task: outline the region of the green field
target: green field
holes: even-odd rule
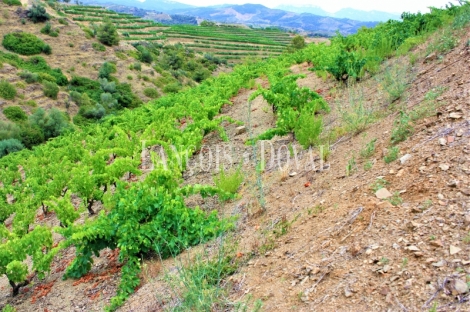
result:
[[[247,56],[258,56],[262,58],[280,55],[292,39],[288,33],[273,29],[255,29],[231,26],[205,26],[181,25],[167,26],[125,13],[119,13],[99,7],[83,6],[71,6],[63,11],[75,21],[87,23],[88,27],[92,23],[100,23],[109,18],[116,26],[123,40],[130,42],[149,41],[165,44],[173,44],[180,43],[198,53],[210,53],[232,62],[237,62]]]

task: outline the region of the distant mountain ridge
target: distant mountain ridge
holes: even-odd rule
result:
[[[373,11],[367,11],[359,10],[351,8],[344,8],[334,13],[323,10],[321,7],[308,5],[302,6],[280,5],[275,8],[291,12],[298,13],[309,13],[317,15],[333,17],[338,18],[346,18],[355,20],[360,21],[386,21],[390,19],[394,19],[396,20],[400,19],[400,14],[371,10]]]
[[[300,13],[290,12],[279,9],[271,9],[259,4],[229,5],[202,7],[194,7],[181,4],[184,7],[180,7],[178,3],[173,1],[157,0],[148,0],[144,2],[140,2],[136,0],[84,0],[84,4],[96,4],[103,5],[109,8],[128,13],[139,11],[139,16],[164,23],[173,24],[179,20],[188,21],[188,23],[193,24],[195,19],[201,20],[205,19],[210,21],[233,24],[241,24],[259,27],[270,27],[274,26],[287,30],[295,30],[309,35],[322,36],[332,36],[338,31],[344,35],[355,33],[360,27],[374,27],[378,22],[368,22],[360,21],[344,18],[338,18],[326,16],[322,16],[309,13]],[[141,10],[148,10],[148,14],[145,15]],[[154,14],[157,12],[163,12],[167,14]],[[181,19],[182,15],[186,17]]]

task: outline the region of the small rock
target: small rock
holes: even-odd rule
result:
[[[439,200],[445,200],[445,198],[443,194],[439,193],[437,196]]]
[[[385,199],[389,198],[393,196],[386,188],[381,188],[383,189],[379,189],[375,194],[378,199]]]
[[[459,183],[458,182],[457,180],[452,180],[450,181],[446,184],[450,187],[457,187]]]
[[[393,282],[396,280],[397,280],[401,277],[397,276],[394,276],[390,278],[390,281]]]
[[[459,279],[456,279],[454,282],[454,287],[456,291],[460,294],[464,294],[468,292],[469,290],[468,284],[463,281]]]
[[[409,246],[405,248],[409,250],[409,251],[413,251],[414,252],[419,251],[419,247],[418,249],[416,246]]]
[[[469,265],[470,263],[470,261],[464,261],[466,260],[462,261],[462,264],[465,265]]]
[[[435,267],[441,267],[445,266],[446,262],[443,260],[440,261],[435,263],[433,263],[431,264]]]
[[[457,112],[454,112],[450,113],[449,117],[453,119],[458,119],[462,118],[462,114]]]
[[[385,274],[386,273],[390,271],[391,269],[392,268],[388,265],[385,265],[382,270]]]
[[[247,130],[245,126],[240,126],[236,128],[236,135],[240,135],[241,134],[246,133]]]
[[[415,257],[419,258],[424,256],[424,253],[422,252],[415,252],[414,255]]]
[[[381,295],[385,296],[390,292],[390,288],[387,286],[383,287],[382,287],[379,292]]]
[[[464,129],[459,129],[456,134],[457,137],[462,137],[465,132]]]
[[[450,255],[454,255],[460,252],[461,250],[462,252],[462,249],[454,246],[450,245],[449,252],[450,250]]]
[[[344,294],[346,298],[349,298],[353,296],[353,294],[350,290],[348,286],[346,286],[344,290]]]
[[[439,143],[441,146],[445,146],[447,144],[447,140],[445,138],[441,138],[439,139]]]
[[[432,263],[438,261],[434,258],[429,258],[427,259],[426,260],[427,263]]]
[[[432,53],[427,56],[426,57],[424,61],[424,63],[430,62],[436,59],[437,59],[437,55],[436,52],[434,52]]]
[[[450,169],[450,166],[447,164],[443,164],[439,165],[439,167],[441,170],[446,171]]]
[[[449,144],[454,142],[455,141],[455,137],[453,136],[448,136],[447,139],[447,143],[449,143]]]
[[[404,171],[405,170],[401,169],[397,172],[396,176],[399,177],[403,176],[404,172]]]
[[[402,165],[406,163],[406,162],[412,158],[412,155],[411,154],[407,154],[405,155],[400,158],[400,161]]]
[[[293,172],[288,175],[291,177],[293,177],[297,175],[297,172]]]
[[[443,245],[441,241],[439,240],[433,240],[435,241],[431,241],[430,244],[431,246],[438,247],[443,247]]]
[[[464,188],[460,189],[460,192],[465,195],[468,196],[470,196],[470,189],[468,188]]]

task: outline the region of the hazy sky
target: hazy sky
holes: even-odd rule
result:
[[[331,12],[335,12],[342,8],[349,7],[368,11],[372,10],[376,10],[399,13],[406,11],[413,12],[421,11],[422,12],[427,12],[427,6],[441,7],[450,2],[456,4],[459,2],[455,0],[388,0],[363,0],[359,1],[343,0],[331,0],[327,1],[323,0],[175,0],[175,1],[198,6],[204,6],[231,3],[232,4],[255,3],[264,5],[272,8],[278,5],[283,4],[294,5],[298,6],[305,5],[319,6],[325,10]]]

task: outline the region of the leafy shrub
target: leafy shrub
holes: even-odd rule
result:
[[[43,34],[50,34],[52,30],[52,26],[50,22],[47,22],[44,27],[43,26],[40,30],[40,32]]]
[[[244,177],[242,173],[240,168],[227,172],[226,173],[222,165],[218,175],[213,178],[215,186],[219,189],[223,191],[231,194],[235,194],[243,181]],[[230,199],[225,196],[221,196],[221,200],[225,200]]]
[[[43,52],[47,54],[47,50],[46,45],[43,41],[34,35],[29,33],[23,32],[18,32],[16,33],[10,33],[5,35],[2,44],[6,49],[19,54],[24,55],[30,55],[39,54]]]
[[[20,6],[22,5],[21,1],[17,0],[3,0],[3,4],[4,3],[10,6]]]
[[[32,7],[28,12],[27,14],[28,18],[32,20],[34,23],[43,22],[49,20],[50,18],[49,13],[48,15],[44,7],[44,6],[38,3],[34,3]]]
[[[141,69],[141,64],[140,62],[136,62],[132,64],[132,69],[139,71],[141,71],[142,67]]]
[[[398,159],[399,150],[398,146],[394,146],[388,151],[387,155],[384,156],[384,162],[388,164]]]
[[[20,78],[24,79],[27,83],[35,83],[39,81],[39,75],[36,73],[32,73],[26,70],[27,71],[23,71],[19,74]]]
[[[55,84],[56,80],[55,77],[54,77],[47,73],[43,72],[42,72],[38,74],[39,78],[39,81],[43,82],[44,81],[54,82]]]
[[[11,106],[4,109],[3,112],[6,118],[12,121],[17,122],[27,120],[27,116],[25,112],[18,106]]]
[[[375,144],[377,140],[378,139],[374,139],[367,143],[366,146],[360,151],[360,155],[364,158],[368,158],[372,156],[374,154],[375,150]]]
[[[37,126],[43,132],[45,140],[47,140],[50,138],[56,137],[71,129],[71,127],[67,120],[65,114],[54,108],[53,108],[47,112],[42,108],[38,108],[34,114],[30,116],[29,121],[32,126]]]
[[[11,153],[19,151],[25,148],[24,147],[23,145],[19,140],[15,139],[7,139],[9,140],[4,140],[0,141],[0,158],[5,156]]]
[[[7,100],[11,100],[14,99],[17,93],[16,88],[6,80],[0,80],[0,97]]]
[[[167,85],[163,88],[163,92],[168,93],[175,93],[179,92],[182,88],[182,86],[179,82],[175,82]]]
[[[30,124],[31,123],[21,124],[21,133],[20,131],[21,143],[27,148],[31,148],[44,142],[45,141],[44,132],[39,126]]]
[[[152,88],[145,88],[143,92],[144,92],[144,95],[150,98],[154,99],[158,97],[159,95],[158,91],[156,89]]]
[[[115,26],[112,22],[108,20],[99,27],[97,33],[98,40],[102,43],[109,46],[118,45],[119,41],[119,35]]]
[[[19,139],[20,137],[20,129],[18,125],[12,122],[6,121],[7,122],[3,121],[0,120],[0,141],[3,140],[14,138],[15,139]]]
[[[50,46],[46,44],[43,47],[42,51],[47,55],[50,55],[52,52],[52,50]]]
[[[44,81],[43,85],[43,89],[44,95],[52,99],[57,99],[58,91],[59,93],[59,88],[57,84],[53,82],[48,81]]]
[[[99,51],[101,52],[106,51],[106,47],[102,44],[94,42],[93,44],[92,42],[92,47],[95,51]]]
[[[105,116],[106,115],[106,111],[102,105],[100,104],[96,104],[95,107],[84,107],[80,108],[79,113],[79,114],[88,119],[93,119],[98,120]]]
[[[111,74],[116,73],[117,69],[115,64],[107,62],[104,62],[100,68],[99,71],[99,75],[98,73],[99,78],[105,78],[109,80],[111,76]]]
[[[58,21],[60,24],[65,25],[69,25],[66,19],[64,18],[59,18]]]

